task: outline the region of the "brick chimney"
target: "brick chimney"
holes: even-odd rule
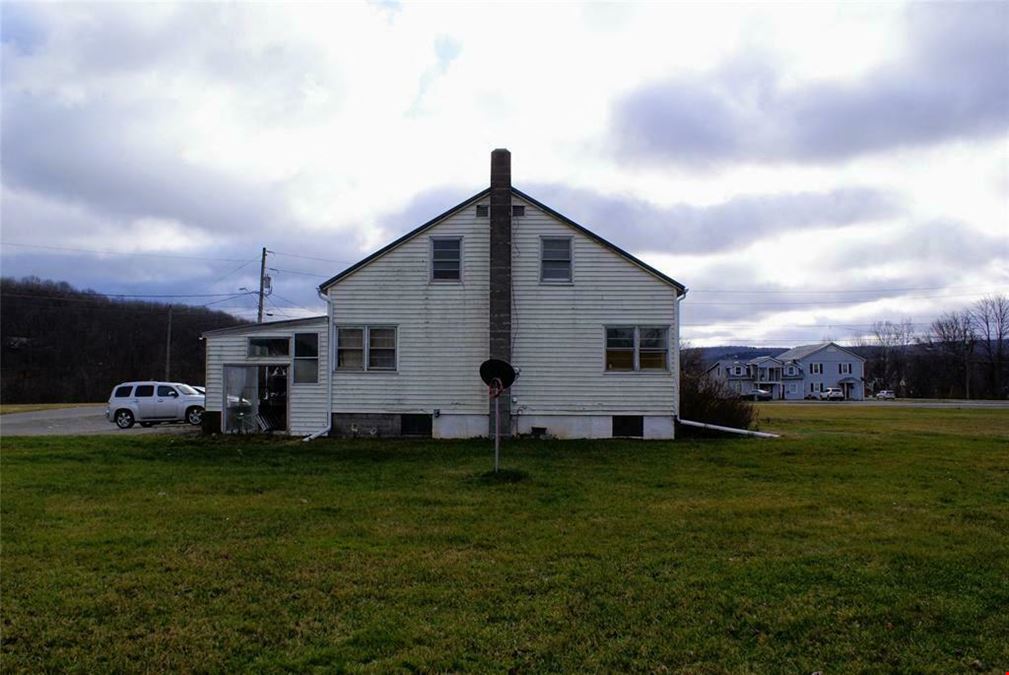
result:
[[[512,275],[511,236],[512,229],[511,186],[511,155],[507,149],[495,149],[491,156],[490,229],[489,326],[489,357],[511,362],[511,308]],[[500,397],[501,436],[510,436],[511,396],[509,392]],[[491,400],[489,411],[490,435],[494,435],[494,404]]]

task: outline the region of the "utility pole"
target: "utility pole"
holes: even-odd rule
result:
[[[263,319],[264,297],[264,289],[265,279],[267,250],[265,246],[262,249],[261,264],[260,279],[258,305],[258,314],[257,323],[262,323]]]
[[[169,303],[168,310],[168,319],[167,326],[166,347],[165,370],[165,381],[171,381],[170,375],[171,355],[172,320],[173,310],[173,306]]]

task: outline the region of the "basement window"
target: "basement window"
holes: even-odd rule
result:
[[[489,217],[489,205],[476,205],[476,217]]]
[[[616,438],[621,437],[643,438],[643,416],[612,416],[612,436]]]
[[[433,433],[433,427],[432,416],[428,414],[403,414],[400,416],[401,422],[401,435],[406,436],[432,438]]]

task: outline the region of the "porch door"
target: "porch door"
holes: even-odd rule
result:
[[[288,426],[287,416],[289,365],[252,365],[248,366],[225,366],[225,379],[222,426],[224,432],[241,434],[280,431],[286,431]]]
[[[256,431],[256,417],[258,413],[258,366],[224,366],[224,394],[222,422],[222,430],[226,433],[252,433]]]

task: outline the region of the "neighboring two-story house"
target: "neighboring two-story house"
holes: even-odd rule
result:
[[[501,433],[580,438],[614,437],[672,438],[679,405],[679,304],[686,292],[683,285],[512,186],[509,151],[493,151],[490,186],[326,281],[319,287],[327,302],[327,316],[206,332],[206,429],[216,431],[274,430],[297,434],[470,437],[493,434],[492,408],[478,368],[488,357],[510,361],[521,373],[501,403]]]
[[[763,356],[746,361],[723,359],[716,362],[707,371],[710,376],[724,381],[729,389],[743,396],[749,395],[757,389],[769,391],[772,399],[794,400],[819,396],[820,392],[832,387],[841,388],[847,400],[864,400],[864,367],[865,359],[833,342],[795,347],[775,356]]]

